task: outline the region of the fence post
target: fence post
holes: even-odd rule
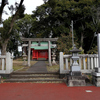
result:
[[[70,66],[72,66],[72,58],[70,58]]]
[[[97,55],[95,53],[94,58],[94,68],[98,67],[97,66],[97,60],[96,62],[97,58]]]
[[[79,65],[81,68],[82,63],[81,65],[81,56],[79,56]]]
[[[91,69],[93,69],[93,56],[91,54]]]
[[[83,70],[86,70],[86,64],[85,59],[85,55],[83,55]]]
[[[68,71],[69,70],[68,67],[68,58],[65,58],[66,66],[66,70]]]
[[[63,52],[60,52],[59,56],[60,54],[59,59],[60,70],[60,74],[63,74],[64,66],[63,56]]]
[[[87,61],[87,65],[89,71],[90,69],[90,56],[88,54]]]
[[[88,70],[90,70],[90,55],[88,55],[87,62]]]
[[[97,55],[97,60],[96,58],[97,68],[99,68],[98,61],[98,53]]]
[[[4,68],[5,64],[4,59],[2,59],[2,71],[4,71]]]

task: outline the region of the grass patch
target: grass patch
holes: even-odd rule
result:
[[[23,61],[23,57],[18,57],[20,58],[15,58],[14,61]]]
[[[91,84],[92,82],[92,75],[87,75],[87,77],[90,81]]]
[[[47,65],[46,67],[48,72],[58,72],[59,70],[59,65],[58,64],[56,65],[49,66],[48,67],[48,62],[45,62]]]
[[[13,61],[13,67],[14,71],[20,70],[18,71],[25,71],[29,69],[27,68],[31,68],[30,67],[26,65],[27,66],[23,65],[24,60],[23,62],[21,59],[17,59]],[[30,61],[31,65],[33,65],[38,61]]]
[[[3,79],[8,79],[5,77],[3,77]]]
[[[19,61],[15,60],[13,62],[13,67],[14,71],[15,71],[24,67],[23,65],[23,61]]]

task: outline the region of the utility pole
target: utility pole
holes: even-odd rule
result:
[[[73,28],[73,20],[71,21],[72,33],[72,47],[74,47],[74,39]]]

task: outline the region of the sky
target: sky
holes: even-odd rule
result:
[[[32,11],[36,9],[36,7],[42,5],[44,3],[43,0],[24,0],[23,4],[25,5],[26,10],[25,11],[25,15],[27,13],[28,14],[32,14]],[[13,3],[13,6],[16,1],[19,2],[21,0],[8,0],[9,4],[10,5],[6,5],[4,9],[5,11],[9,12],[9,15],[3,14],[2,18],[5,20],[6,19],[10,16],[11,16],[9,10],[8,11],[8,6],[12,5]],[[0,1],[1,1],[2,0],[0,0]]]

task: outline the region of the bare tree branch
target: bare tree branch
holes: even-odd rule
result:
[[[6,0],[2,0],[2,2],[0,8],[0,24],[2,20],[2,16],[3,10],[6,4],[5,3]]]
[[[16,17],[17,17],[21,7],[24,0],[21,0],[18,8],[16,12],[15,13],[15,14],[12,18],[12,20],[10,25],[10,29],[8,33],[9,35],[12,30],[14,23],[16,19]]]

